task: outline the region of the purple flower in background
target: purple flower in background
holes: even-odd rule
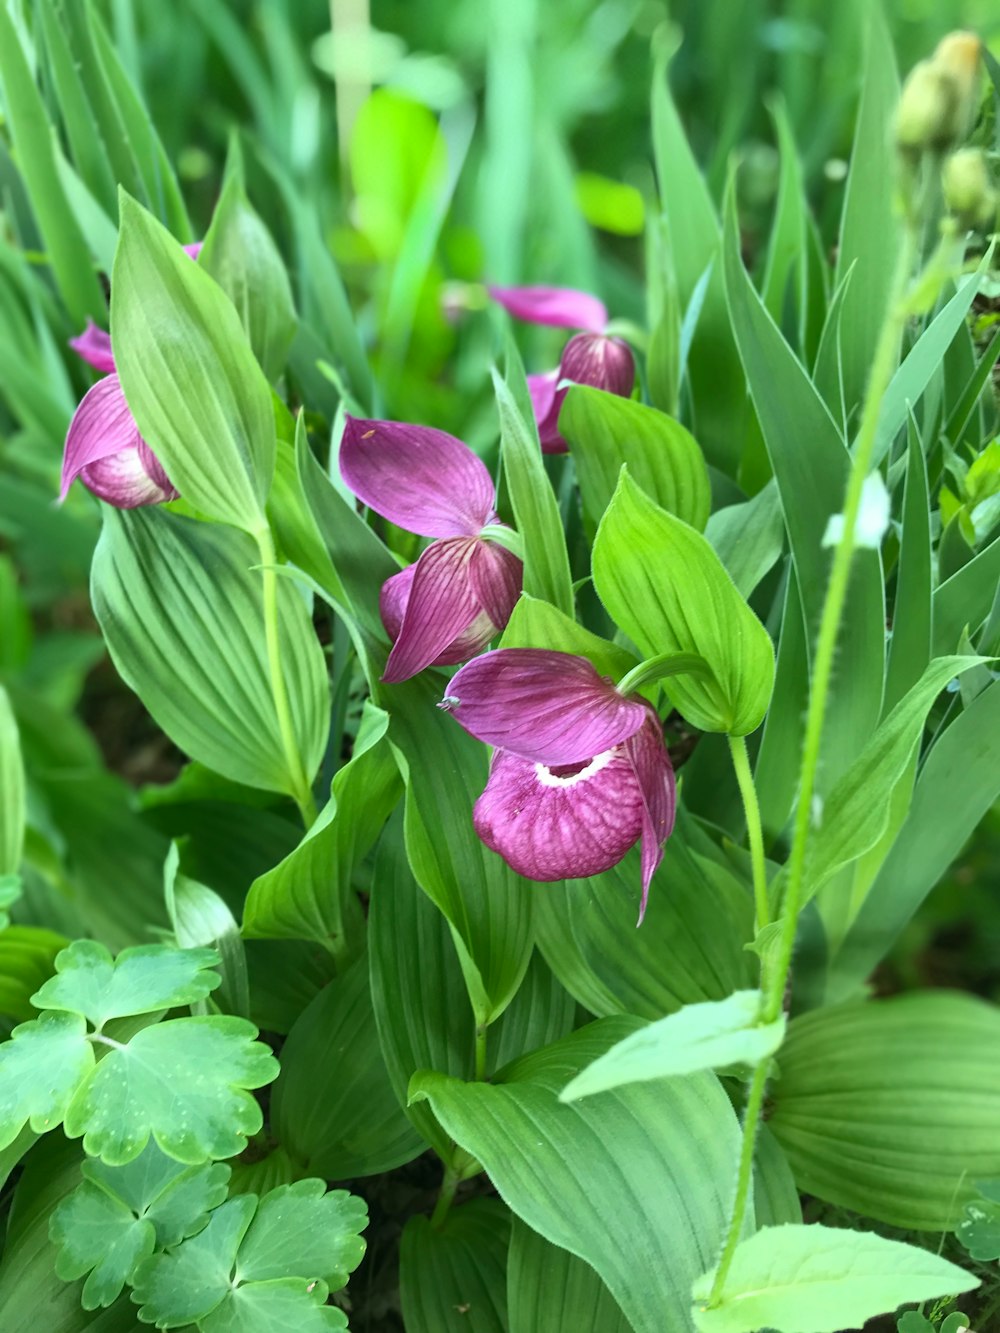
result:
[[[430,665],[446,665],[464,661],[481,651],[507,623],[521,590],[522,562],[499,544],[480,538],[481,529],[497,523],[494,485],[485,464],[462,441],[441,431],[420,426],[348,417],[340,450],[341,473],[348,486],[366,504],[393,523],[419,535],[435,538],[414,564],[388,579],[380,592],[380,613],[393,644],[382,679],[391,684],[411,677]]]
[[[89,390],[78,406],[71,421],[65,442],[59,500],[64,500],[72,483],[77,477],[99,498],[118,508],[131,508],[177,499],[179,493],[172,485],[161,464],[140,434],[125,399],[115,368],[110,336],[88,320],[86,330],[69,344],[82,359],[106,376]],[[193,260],[197,259],[203,243],[197,242],[182,247]]]
[[[477,658],[455,673],[442,704],[470,734],[495,747],[486,788],[475,804],[474,823],[478,836],[520,874],[541,881],[591,876],[611,868],[641,839],[642,893],[639,922],[645,912],[650,881],[662,857],[662,845],[673,829],[676,799],[674,774],[658,718],[650,705],[635,697],[625,697],[583,657],[541,649],[500,649]]]
[[[528,375],[527,379],[543,453],[564,453],[568,445],[558,432],[558,417],[567,391],[559,385],[567,382],[588,385],[625,397],[631,394],[635,376],[635,368],[631,350],[622,339],[605,334],[609,314],[601,301],[590,294],[572,289],[545,287],[489,287],[490,294],[516,318],[541,325],[583,329],[565,345],[558,369],[549,372]]]

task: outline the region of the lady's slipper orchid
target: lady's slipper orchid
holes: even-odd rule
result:
[[[340,450],[341,473],[348,486],[365,503],[391,522],[419,535],[435,538],[414,564],[386,581],[380,594],[380,613],[394,644],[382,679],[389,683],[405,680],[430,665],[446,665],[464,661],[482,650],[506,624],[521,590],[522,562],[506,548],[479,536],[484,528],[498,523],[493,482],[485,465],[463,442],[439,430],[413,425],[348,417]]]
[[[558,418],[566,393],[565,383],[589,385],[624,397],[631,395],[635,377],[635,366],[631,350],[623,340],[607,334],[608,313],[602,302],[590,294],[572,289],[541,287],[489,287],[490,294],[516,318],[541,325],[583,329],[565,345],[558,369],[549,372],[528,375],[527,379],[543,453],[564,453],[568,445],[558,432]]]
[[[455,673],[442,704],[471,735],[495,747],[486,788],[475,804],[474,823],[478,836],[520,874],[541,881],[590,876],[612,868],[641,837],[642,895],[639,922],[645,912],[650,881],[662,857],[662,845],[673,829],[676,799],[674,774],[657,715],[646,701],[624,696],[583,657],[540,649],[500,649],[475,659]]]
[[[99,498],[118,508],[130,508],[177,499],[179,494],[172,485],[161,464],[140,434],[125,399],[115,368],[110,335],[88,320],[85,330],[69,344],[82,359],[106,376],[89,390],[79,404],[70,424],[65,443],[59,500],[64,500],[73,481],[78,477]],[[191,259],[197,260],[203,242],[195,242],[182,247]]]

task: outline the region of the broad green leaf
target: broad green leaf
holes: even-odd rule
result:
[[[627,1013],[655,1020],[687,1004],[720,999],[752,984],[753,960],[743,946],[752,933],[752,904],[749,894],[732,873],[695,859],[677,831],[667,845],[663,861],[652,882],[647,912],[641,930],[635,930],[640,890],[639,854],[633,850],[618,866],[598,877],[540,886],[533,901],[539,948],[551,969],[579,1003],[598,1016]]]
[[[466,1084],[439,1074],[416,1074],[410,1097],[427,1099],[449,1134],[482,1163],[501,1196],[521,1219],[548,1239],[593,1265],[638,1333],[672,1333],[690,1329],[687,1293],[693,1280],[716,1255],[726,1221],[739,1142],[738,1125],[727,1096],[713,1075],[708,1074],[615,1090],[574,1105],[560,1104],[557,1093],[579,1069],[635,1028],[635,1021],[623,1017],[599,1022],[508,1067],[493,1083]]]
[[[528,965],[533,942],[531,914],[532,888],[479,840],[472,823],[472,804],[487,784],[487,750],[436,706],[443,688],[431,675],[382,689],[390,720],[389,736],[401,760],[406,786],[405,825],[407,855],[419,884],[446,916],[468,958],[466,974],[480,1023],[490,1023],[498,1017],[514,995]]]
[[[302,1278],[287,1278],[264,1282],[247,1283],[228,1290],[221,1304],[198,1324],[203,1333],[275,1333],[279,1330],[287,1330],[291,1333],[330,1333],[334,1330],[345,1330],[348,1326],[345,1311],[325,1305],[328,1294],[326,1283]]]
[[[86,1039],[84,1020],[76,1014],[44,1013],[39,1018],[14,1028],[11,1038],[0,1045],[0,1149],[14,1142],[26,1123],[37,1133],[43,1133],[59,1124],[64,1118],[75,1092],[95,1067],[93,1048]]]
[[[17,874],[21,864],[26,818],[25,779],[17,724],[7,692],[0,685],[0,877]]]
[[[522,593],[502,635],[501,646],[506,648],[523,647],[549,648],[586,657],[602,675],[617,681],[638,664],[635,656],[620,646],[602,638],[581,626],[549,603]]]
[[[1000,1109],[1000,1074],[991,1055],[1000,1036],[1000,1010],[961,992],[912,993],[883,1001],[852,1003],[810,1011],[792,1020],[780,1056],[781,1078],[775,1082],[769,1126],[788,1156],[800,1190],[872,1218],[908,1229],[938,1231],[955,1227],[965,1203],[975,1195],[974,1180],[1000,1175],[1000,1150],[994,1128]]]
[[[343,1190],[327,1191],[323,1180],[310,1178],[277,1188],[262,1198],[248,1230],[240,1245],[235,1268],[235,1281],[240,1282],[268,1281],[295,1276],[320,1277],[333,1291],[342,1288],[365,1254],[365,1243],[360,1234],[369,1219],[364,1201]]]
[[[223,291],[140,205],[123,193],[121,201],[121,230],[112,278],[112,335],[117,370],[130,408],[142,434],[162,462],[170,478],[183,497],[205,514],[253,534],[266,528],[264,509],[274,469],[275,432],[269,385],[258,366],[235,309]]]
[[[400,1303],[408,1333],[507,1333],[507,1253],[511,1229],[511,1213],[499,1200],[480,1198],[451,1210],[441,1225],[434,1227],[426,1216],[417,1214],[408,1220],[400,1242]]]
[[[0,9],[0,70],[7,123],[34,214],[45,245],[46,256],[58,288],[74,324],[82,330],[88,316],[101,321],[107,306],[80,230],[62,189],[56,163],[53,129],[9,9]]]
[[[85,1181],[64,1200],[52,1215],[50,1226],[50,1238],[60,1249],[56,1262],[56,1273],[65,1280],[73,1280],[88,1275],[82,1292],[82,1304],[85,1311],[108,1306],[117,1299],[140,1260],[152,1253],[156,1242],[155,1232],[151,1222],[136,1217],[132,1210],[120,1200]]]
[[[91,597],[116,668],[170,738],[193,758],[238,783],[291,794],[295,787],[284,754],[271,687],[263,618],[259,555],[253,542],[236,531],[149,509],[122,511],[108,509],[93,565]],[[308,778],[315,773],[323,753],[330,718],[326,664],[302,598],[289,581],[278,580],[281,660],[298,748]]]
[[[219,975],[211,970],[219,961],[214,949],[178,949],[163,945],[141,946],[121,951],[116,959],[97,941],[77,940],[55,959],[56,974],[31,998],[36,1007],[81,1014],[100,1029],[109,1019],[147,1013],[201,1001],[220,984]]]
[[[705,528],[705,535],[726,568],[741,595],[747,599],[783,553],[784,530],[776,485],[772,481],[748,501],[719,509],[711,515]]]
[[[567,1085],[560,1094],[560,1101],[570,1102],[628,1084],[684,1075],[739,1064],[755,1065],[774,1053],[781,1044],[785,1029],[784,1017],[767,1025],[759,1022],[763,998],[759,991],[749,990],[736,992],[724,1000],[691,1004],[641,1029],[614,1046]]]
[[[912,416],[909,423],[907,464],[902,513],[902,528],[887,666],[884,709],[891,709],[915,683],[931,655],[933,574],[927,475],[925,457]]]
[[[578,1012],[576,1002],[555,976],[539,951],[534,950],[522,983],[512,1002],[486,1036],[487,1051],[486,1066],[488,1076],[531,1051],[550,1044],[568,1035],[577,1026]]]
[[[243,927],[246,937],[292,937],[318,940],[340,957],[360,930],[360,913],[351,880],[354,870],[373,845],[386,818],[399,799],[401,788],[398,770],[385,737],[388,718],[368,704],[366,715],[372,719],[364,748],[356,743],[353,758],[334,775],[329,801],[301,844],[273,869],[253,881],[245,904]]]
[[[189,1167],[164,1154],[151,1140],[139,1156],[123,1166],[110,1166],[98,1159],[86,1159],[80,1168],[85,1180],[122,1203],[135,1213],[153,1224],[159,1248],[172,1247],[203,1228],[210,1212],[226,1198],[231,1168],[221,1163],[207,1163]]]
[[[963,629],[967,628],[973,636],[990,613],[1000,575],[1000,538],[999,536],[935,589],[933,597],[933,644],[935,653],[954,652],[959,645]]]
[[[22,890],[22,882],[19,876],[14,874],[2,874],[0,878],[0,933],[6,930],[10,923],[10,917],[7,910],[20,898]]]
[[[710,490],[705,462],[697,442],[680,423],[656,409],[592,387],[578,386],[569,389],[560,416],[560,430],[570,444],[581,492],[585,524],[593,534],[616,489],[622,465],[627,463],[630,477],[660,507],[703,532],[710,511]]]
[[[763,1229],[738,1245],[719,1304],[705,1308],[715,1270],[700,1278],[693,1288],[695,1321],[699,1333],[754,1333],[764,1327],[780,1328],[783,1333],[841,1333],[847,1329],[858,1329],[875,1315],[894,1312],[899,1305],[957,1295],[979,1286],[979,1280],[933,1252],[874,1234],[816,1225],[788,1225]]]
[[[27,1021],[37,1016],[37,1012],[29,998],[53,974],[55,956],[70,943],[65,937],[53,931],[34,926],[8,925],[0,934],[0,1014],[16,1021]]]
[[[641,491],[624,467],[615,495],[601,523],[593,551],[594,582],[600,598],[618,625],[647,657],[673,652],[696,652],[709,663],[713,679],[673,677],[667,689],[672,701],[689,722],[702,729],[744,735],[755,730],[763,719],[771,694],[774,672],[774,652],[767,632],[747,605],[707,540],[690,526],[662,510]]]
[[[510,1333],[632,1333],[632,1329],[609,1291],[593,1268],[575,1255],[546,1241],[542,1236],[515,1217],[509,1253],[507,1295]]]
[[[245,1020],[227,1016],[182,1018],[159,1023],[137,1032],[126,1045],[112,1049],[76,1093],[64,1117],[68,1137],[84,1136],[84,1150],[112,1165],[121,1165],[140,1155],[152,1135],[163,1152],[189,1164],[233,1156],[246,1146],[247,1137],[261,1128],[262,1116],[258,1103],[247,1090],[273,1081],[279,1067],[268,1049],[254,1040],[257,1029]]]
[[[275,382],[283,371],[296,328],[296,315],[290,285],[283,261],[269,232],[246,198],[241,171],[232,171],[228,175],[199,256],[199,263],[216,281],[233,303],[255,356],[269,381]]]
[[[805,894],[812,897],[836,871],[862,855],[877,843],[889,825],[892,793],[907,770],[921,737],[928,711],[945,685],[959,673],[986,660],[980,657],[955,657],[936,658],[875,731],[852,765],[841,776],[825,800],[806,852],[805,875]]]
[[[569,616],[573,616],[574,604],[569,562],[557,501],[544,467],[536,428],[526,423],[510,386],[494,371],[494,386],[500,423],[502,460],[516,525],[524,546],[524,590],[530,595],[548,602]],[[508,369],[508,374],[524,378],[518,365]]]
[[[985,690],[956,718],[933,746],[922,767],[905,822],[830,969],[829,997],[842,998],[856,989],[891,946],[1000,793],[1000,681]]]
[[[336,1181],[390,1171],[418,1156],[425,1146],[402,1110],[380,1053],[369,979],[368,959],[362,956],[319,993],[293,1026],[281,1051],[281,1071],[271,1094],[270,1112],[274,1135],[305,1172]]]

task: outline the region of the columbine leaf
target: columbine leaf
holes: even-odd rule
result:
[[[755,1064],[778,1050],[784,1034],[785,1018],[769,1024],[758,1024],[762,1000],[760,991],[739,991],[722,1001],[691,1004],[623,1039],[579,1074],[560,1092],[560,1101],[567,1102],[625,1084],[647,1081],[663,1077],[683,1075],[739,1063]]]
[[[701,1333],[754,1333],[764,1327],[780,1328],[783,1333],[835,1333],[861,1327],[869,1317],[895,1310],[901,1304],[955,1295],[979,1286],[979,1280],[931,1252],[872,1234],[820,1226],[789,1225],[762,1229],[737,1247],[719,1305],[705,1309],[715,1270],[698,1279],[693,1288],[695,1322]]]
[[[368,1222],[367,1210],[363,1201],[342,1190],[327,1192],[323,1180],[309,1178],[273,1190],[261,1200],[257,1213],[240,1247],[236,1272],[237,1281],[268,1281],[300,1275],[324,1280],[332,1290],[341,1289],[365,1253],[365,1243],[359,1234]]]
[[[277,1063],[266,1046],[253,1040],[258,1030],[246,1020],[226,1016],[177,1019],[148,1027],[135,1034],[127,1046],[113,1048],[73,1099],[66,1116],[66,1133],[71,1137],[84,1136],[84,1151],[116,1166],[137,1158],[152,1134],[163,1151],[183,1162],[198,1164],[208,1159],[232,1157],[246,1146],[246,1138],[261,1129],[263,1115],[255,1099],[245,1090],[269,1083],[278,1073]]]
[[[984,1261],[1000,1260],[1000,1191],[997,1187],[997,1182],[982,1182],[977,1185],[979,1196],[967,1203],[961,1220],[956,1228],[956,1237],[974,1259]]]
[[[300,1278],[289,1278],[270,1282],[250,1283],[230,1290],[220,1306],[199,1323],[202,1333],[327,1333],[348,1328],[347,1317],[342,1310],[325,1305],[328,1291],[324,1283]]]
[[[142,1014],[193,1003],[204,998],[221,983],[219,974],[206,970],[218,963],[218,954],[212,949],[179,950],[170,946],[154,945],[125,949],[114,959],[106,947],[95,940],[77,940],[58,955],[55,962],[56,972],[32,997],[32,1002],[39,1008],[82,1014],[99,1028],[109,1019]]]
[[[93,1048],[86,1039],[84,1021],[78,1015],[46,1013],[38,1019],[18,1026],[13,1031],[11,1040],[0,1045],[0,1148],[5,1148],[14,1141],[26,1122],[39,1134],[61,1123],[76,1089],[94,1066]]]
[[[258,1201],[254,1195],[241,1195],[225,1203],[214,1212],[207,1227],[196,1236],[169,1252],[151,1256],[139,1265],[133,1280],[133,1297],[141,1306],[140,1319],[161,1328],[176,1328],[203,1319],[219,1305],[230,1288],[230,1276],[240,1243],[252,1219]]]
[[[111,1305],[117,1298],[139,1262],[153,1251],[156,1241],[155,1229],[149,1221],[138,1218],[125,1203],[92,1184],[85,1181],[59,1204],[50,1219],[49,1237],[60,1249],[55,1265],[57,1275],[68,1282],[89,1273],[81,1297],[82,1308],[90,1310]]]
[[[88,1159],[80,1166],[84,1178],[105,1193],[118,1199],[135,1214],[144,1216],[155,1227],[157,1246],[164,1247],[175,1245],[204,1226],[211,1211],[225,1200],[231,1169],[222,1163],[187,1166],[164,1154],[152,1140],[139,1156],[123,1166],[110,1166],[98,1160]]]

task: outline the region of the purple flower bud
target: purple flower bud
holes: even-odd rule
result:
[[[117,508],[131,508],[176,499],[178,495],[158,460],[141,436],[126,402],[117,374],[111,373],[92,387],[78,406],[69,427],[64,452],[60,501],[64,499],[72,483],[78,476],[95,495]]]
[[[527,377],[538,426],[542,452],[555,454],[567,452],[568,446],[558,430],[558,419],[567,391],[566,382],[591,386],[626,398],[631,394],[635,377],[635,365],[631,350],[623,340],[600,333],[580,333],[571,338],[564,348],[558,371]]]

